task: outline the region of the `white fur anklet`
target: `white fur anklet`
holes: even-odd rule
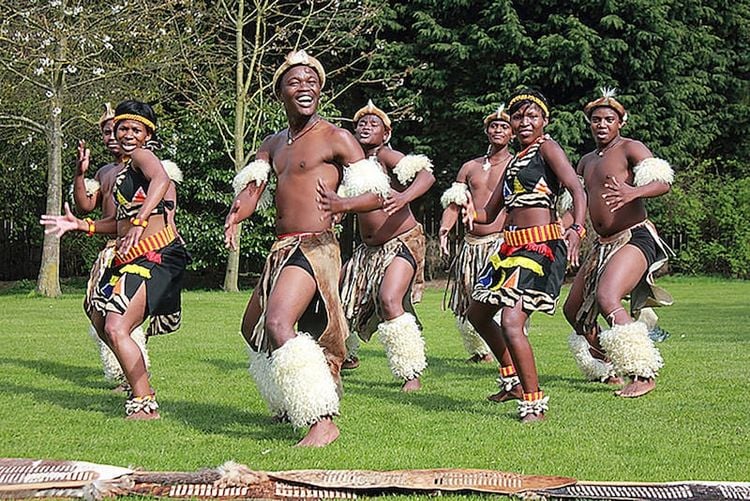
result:
[[[586,338],[573,331],[568,339],[568,346],[579,369],[588,380],[604,382],[611,377],[617,376],[611,362],[598,359],[592,356],[590,352],[590,346]]]
[[[523,418],[529,415],[543,415],[548,409],[549,396],[545,396],[536,400],[519,400],[518,407],[519,417]]]
[[[260,353],[255,351],[248,347],[249,364],[248,371],[255,383],[259,393],[273,416],[281,417],[285,415],[281,394],[279,390],[271,376],[271,362],[269,356],[265,353]]]
[[[457,327],[462,339],[463,345],[469,355],[478,355],[483,357],[491,353],[491,351],[487,345],[468,320],[464,319],[463,321],[458,316],[456,319]]]
[[[636,321],[629,324],[620,325],[614,324],[612,328],[601,333],[600,340],[602,347],[610,358],[617,374],[625,376],[637,376],[647,379],[654,378],[658,375],[658,371],[663,365],[663,360],[658,350],[654,345],[653,341],[648,337],[648,328],[644,323]]]
[[[292,425],[298,428],[309,426],[326,417],[337,415],[339,410],[339,400],[336,385],[330,371],[323,349],[307,333],[300,333],[271,354],[270,369],[272,381],[280,391],[282,406],[286,411]]]
[[[150,414],[157,411],[159,407],[154,394],[146,395],[142,397],[132,397],[125,401],[125,408],[126,416],[129,416],[138,412],[142,411],[147,414]]]
[[[516,375],[508,376],[504,376],[500,375],[496,380],[500,389],[507,393],[513,390],[516,386],[520,385],[520,378]]]
[[[396,379],[409,380],[419,377],[427,366],[425,351],[425,344],[419,327],[414,316],[409,313],[405,313],[398,317],[378,324],[378,334],[380,342],[384,345],[390,368]]]

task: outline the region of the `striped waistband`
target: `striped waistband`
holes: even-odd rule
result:
[[[508,230],[503,231],[503,235],[505,244],[514,247],[528,244],[560,239],[563,234],[562,226],[558,221],[547,225],[531,227],[512,231]]]
[[[129,262],[150,251],[161,249],[173,241],[176,237],[174,232],[171,226],[167,226],[157,233],[142,240],[125,255],[119,253],[115,253],[114,264],[118,265]]]

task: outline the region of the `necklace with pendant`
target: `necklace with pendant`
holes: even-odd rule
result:
[[[485,154],[484,159],[484,163],[483,161],[482,167],[484,171],[488,171],[493,165],[493,164],[491,162],[488,154]],[[505,161],[513,157],[510,155],[505,157],[500,161],[495,164],[494,165],[498,165],[502,164]]]
[[[314,129],[316,125],[320,122],[320,117],[317,117],[313,124],[311,125],[296,136],[292,136],[291,130],[289,127],[287,130],[287,144],[290,145],[294,142],[298,140],[313,129]]]
[[[603,157],[606,152],[611,149],[619,143],[622,138],[618,136],[618,138],[608,144],[603,148],[601,149],[597,149],[597,154],[599,157]]]

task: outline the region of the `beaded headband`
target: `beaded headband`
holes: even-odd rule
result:
[[[391,121],[387,114],[382,110],[375,106],[372,100],[368,100],[367,105],[356,112],[353,118],[353,122],[356,123],[361,118],[366,115],[374,115],[380,118],[383,122],[385,130],[391,130]]]
[[[137,121],[149,127],[152,131],[156,131],[156,127],[154,123],[148,119],[140,115],[134,114],[122,114],[114,117],[113,119],[115,123],[117,123],[123,120],[132,120]]]
[[[542,100],[535,96],[530,94],[521,94],[512,98],[508,104],[508,107],[511,108],[516,103],[521,101],[528,100],[532,102],[541,108],[545,115],[545,116],[549,116],[549,112],[547,106]]]

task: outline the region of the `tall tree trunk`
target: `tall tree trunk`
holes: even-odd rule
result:
[[[238,0],[235,27],[235,47],[236,51],[235,70],[235,96],[234,156],[235,172],[239,172],[244,166],[245,161],[244,154],[245,121],[246,103],[246,93],[244,89],[244,52],[243,48],[244,38],[243,32],[244,26],[244,0]],[[239,252],[242,226],[239,226],[237,236],[238,249],[229,251],[223,289],[229,292],[239,292],[238,282],[240,257]]]
[[[48,170],[46,214],[61,214],[62,182],[61,167],[62,143],[61,118],[59,111],[59,104],[56,99],[48,126]],[[57,297],[62,296],[59,277],[60,251],[60,238],[50,234],[45,234],[40,268],[37,283],[37,292],[42,295],[50,297]]]

